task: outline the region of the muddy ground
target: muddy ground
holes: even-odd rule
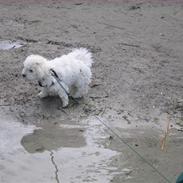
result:
[[[182,129],[183,123],[183,30],[183,2],[162,1],[150,2],[140,1],[136,2],[104,1],[76,1],[60,2],[56,1],[34,2],[17,1],[16,3],[9,1],[1,1],[0,8],[0,110],[1,117],[0,132],[0,182],[5,183],[17,182],[22,183],[40,182],[75,183],[87,182],[98,183],[106,183],[110,182],[119,183],[140,183],[144,182],[153,183],[174,182],[179,173],[183,171],[183,161],[182,157],[183,147]],[[40,54],[50,59],[68,52],[77,47],[86,47],[93,53],[94,63],[92,70],[93,78],[88,96],[79,101],[79,106],[71,102],[68,108],[62,110],[60,98],[48,98],[41,100],[37,96],[40,89],[36,84],[24,81],[21,75],[24,59],[30,54]],[[160,150],[160,140],[169,121],[171,127],[165,151]],[[2,41],[7,40],[20,43],[22,47],[3,50]]]

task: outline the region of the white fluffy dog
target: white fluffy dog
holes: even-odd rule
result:
[[[42,88],[42,91],[38,94],[42,98],[48,96],[58,95],[61,99],[64,107],[68,106],[69,100],[68,94],[74,98],[79,98],[83,96],[88,93],[89,84],[91,81],[91,75],[92,77],[91,68],[92,62],[93,62],[91,53],[85,48],[81,48],[74,50],[70,53],[54,59],[52,60],[48,60],[42,56],[36,55],[32,55],[28,56],[24,62],[24,67],[22,73],[23,77],[29,80],[36,80]],[[59,82],[53,74],[52,69],[57,76],[58,74]],[[61,84],[60,86],[59,81]]]

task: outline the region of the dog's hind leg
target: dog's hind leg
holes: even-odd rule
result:
[[[87,85],[85,86],[78,86],[78,87],[75,92],[76,93],[72,94],[72,97],[75,98],[80,98],[84,96],[88,93],[88,86]]]
[[[75,91],[70,95],[75,98],[80,98],[86,95],[88,92],[90,79],[85,77],[83,77],[83,79],[76,83],[75,84]]]

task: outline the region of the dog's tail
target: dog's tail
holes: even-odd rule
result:
[[[82,61],[89,67],[91,67],[93,62],[92,57],[91,51],[90,53],[86,48],[78,48],[80,49],[75,49],[68,55],[70,55]]]

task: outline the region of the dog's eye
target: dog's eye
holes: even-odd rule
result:
[[[31,69],[28,71],[32,73],[34,71]]]

